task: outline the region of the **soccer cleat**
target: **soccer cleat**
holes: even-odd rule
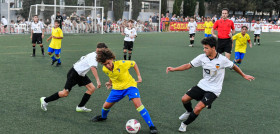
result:
[[[179,120],[183,120],[181,121],[186,120],[187,120],[190,114],[190,112],[186,111],[186,112],[182,114],[179,118]]]
[[[94,117],[90,120],[93,122],[105,121],[107,118],[103,118],[101,117],[103,116],[99,115]]]
[[[51,65],[55,65],[53,64],[58,60],[52,60],[52,61]]]
[[[181,125],[178,130],[181,132],[186,132],[187,125],[185,125],[182,121]]]
[[[192,43],[191,45],[190,43],[189,47],[193,47]]]
[[[41,104],[41,108],[43,111],[47,111],[47,107],[48,103],[47,103],[43,100],[47,97],[41,97],[40,100]]]
[[[260,46],[260,43],[257,44]]]
[[[256,45],[256,43],[253,44]]]
[[[61,66],[61,63],[57,63],[56,66],[57,67]]]
[[[82,107],[78,107],[77,105],[76,110],[78,112],[91,112],[92,110],[85,107],[86,106]]]
[[[150,129],[150,133],[153,134],[157,134],[158,132],[157,128],[155,126],[151,126]]]

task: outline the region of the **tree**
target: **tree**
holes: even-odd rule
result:
[[[142,4],[142,0],[133,0],[132,3],[132,11],[133,9],[132,14],[132,19],[137,20],[138,16],[139,16],[139,12],[141,11]]]
[[[161,14],[166,14],[167,10],[167,0],[162,0],[161,7]]]
[[[125,4],[124,6],[124,4],[125,0],[113,0],[114,1],[113,4],[114,9],[113,7],[114,16],[115,20],[117,20],[121,18],[122,18],[124,9]]]
[[[173,6],[173,14],[180,15],[180,11],[182,2],[182,0],[175,0]]]
[[[193,16],[195,11],[196,1],[197,0],[184,0],[183,8],[183,12],[184,16]]]
[[[101,4],[100,2],[101,7],[104,7],[104,15],[106,19],[107,17],[107,16],[109,5],[109,0],[101,0]]]
[[[40,4],[41,3],[40,0],[24,0],[23,3],[22,8],[19,12],[19,13],[23,18],[27,19],[29,17],[30,7],[32,5],[36,4]]]
[[[205,0],[199,0],[199,14],[198,12],[199,16],[205,16],[205,5],[204,4]]]

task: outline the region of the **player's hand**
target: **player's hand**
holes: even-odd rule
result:
[[[213,37],[217,38],[217,35],[216,34],[212,34]]]
[[[101,86],[101,82],[99,81],[97,81],[97,88],[100,88]]]
[[[249,81],[256,79],[252,76],[248,75],[244,75],[243,78]]]
[[[133,37],[135,36],[130,36],[131,39],[135,38]]]
[[[172,67],[167,67],[166,71],[167,75],[169,71],[173,72],[174,70],[174,68]]]
[[[120,34],[124,36],[126,34],[122,33]]]
[[[141,76],[138,76],[138,80],[137,83],[142,83],[142,79]]]
[[[106,82],[105,85],[107,89],[110,89],[112,86],[113,85],[109,82]]]
[[[252,43],[250,43],[250,48],[252,48]]]
[[[228,34],[230,38],[232,37],[232,33],[231,33],[229,34]]]
[[[30,39],[32,39],[32,36],[30,36]]]
[[[47,41],[48,43],[50,39],[48,37]]]
[[[42,35],[42,38],[44,38],[44,35]]]

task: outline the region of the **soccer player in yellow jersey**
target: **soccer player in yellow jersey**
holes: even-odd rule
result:
[[[52,59],[52,64],[50,65],[53,65],[57,60],[57,62],[56,66],[60,66],[61,64],[60,54],[61,52],[61,42],[63,38],[63,33],[59,26],[60,25],[60,21],[59,20],[55,20],[54,27],[53,29],[52,27],[52,35],[47,39],[47,43],[50,39],[52,39],[48,49],[48,53]],[[55,53],[55,57],[54,55],[53,53]]]
[[[208,21],[205,21],[204,25],[203,25],[205,29],[205,38],[210,37],[212,36],[211,31],[212,28],[214,24],[213,23],[211,20],[211,19],[208,15],[207,20]]]
[[[142,103],[140,99],[140,95],[139,91],[137,87],[137,83],[141,83],[143,81],[142,80],[139,69],[135,61],[125,60],[114,61],[115,57],[115,55],[108,49],[103,49],[97,52],[97,58],[96,58],[99,63],[103,64],[103,72],[111,79],[105,84],[108,90],[112,87],[110,94],[104,104],[103,103],[102,115],[95,116],[92,120],[94,122],[102,121],[106,120],[111,107],[117,102],[124,98],[126,96],[128,96],[130,101],[131,99],[136,109],[141,115],[150,128],[150,133],[154,134],[157,133],[157,130],[153,123],[147,110]],[[134,81],[136,80],[130,75],[129,70],[132,66],[133,67],[138,77],[138,81]]]
[[[234,63],[239,67],[245,55],[247,46],[247,42],[249,43],[251,48],[252,48],[252,44],[250,40],[250,36],[247,33],[248,27],[246,26],[242,26],[241,33],[239,33],[233,36],[232,39],[232,40],[236,40],[235,47],[235,58]]]

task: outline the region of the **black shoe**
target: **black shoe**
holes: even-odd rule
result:
[[[150,133],[153,134],[157,134],[158,132],[157,128],[155,126],[151,126],[150,129]]]
[[[105,121],[107,118],[103,118],[101,117],[103,116],[99,115],[94,117],[90,120],[93,122]]]
[[[61,66],[61,63],[57,63],[56,66],[57,67]]]
[[[53,64],[58,60],[52,60],[52,61],[51,65],[55,65]]]
[[[31,57],[35,57],[35,54],[32,54]]]

